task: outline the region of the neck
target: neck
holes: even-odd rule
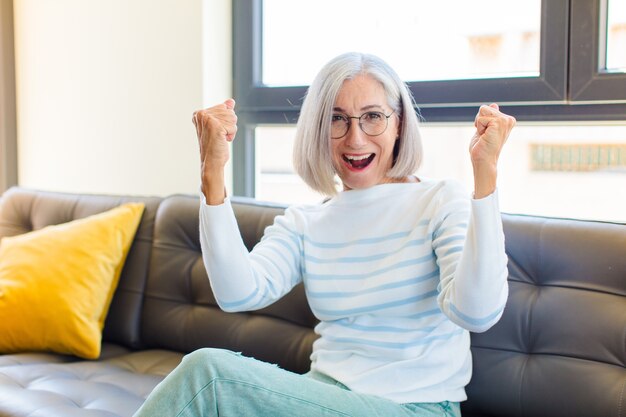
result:
[[[398,178],[394,177],[387,177],[377,184],[376,185],[388,184],[399,183],[416,183],[421,182],[419,178],[413,175]],[[349,187],[344,184],[343,185],[343,190],[345,191],[349,191],[353,189]]]

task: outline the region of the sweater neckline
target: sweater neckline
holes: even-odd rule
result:
[[[390,196],[400,192],[407,193],[409,186],[411,190],[416,190],[424,187],[432,182],[431,180],[420,178],[420,182],[392,183],[379,184],[363,189],[343,191],[340,192],[330,200],[328,201],[327,205],[341,205],[362,204]]]

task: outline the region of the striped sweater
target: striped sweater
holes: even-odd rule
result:
[[[311,309],[320,322],[314,330],[321,336],[313,345],[312,369],[330,376],[357,392],[377,395],[400,403],[461,401],[466,399],[464,388],[472,376],[469,331],[482,332],[495,324],[501,316],[508,295],[506,257],[497,193],[479,200],[471,200],[456,182],[427,180],[419,183],[383,184],[360,190],[343,191],[325,204],[290,207],[267,228],[263,238],[249,254],[242,241],[229,200],[219,206],[200,205],[200,234],[204,261],[219,306],[227,312],[259,309],[276,301],[303,281]]]

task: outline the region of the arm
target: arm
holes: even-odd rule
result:
[[[494,103],[489,106],[481,106],[475,120],[476,131],[470,143],[470,154],[473,168],[474,180],[474,198],[480,199],[493,193],[496,189],[497,169],[497,164],[501,150],[516,122],[515,118],[507,115],[499,111],[498,105]]]
[[[206,204],[213,205],[223,204],[225,196],[224,168],[229,158],[229,144],[234,138],[237,131],[237,117],[234,110],[235,100],[229,99],[223,103],[203,110],[194,112],[192,120],[196,128],[198,143],[200,148],[202,191]]]
[[[444,217],[439,227],[438,239],[434,239],[433,243],[441,272],[439,303],[442,310],[453,322],[469,330],[477,332],[485,331],[498,321],[501,316],[508,295],[507,270],[507,258],[504,246],[504,239],[496,189],[497,171],[497,164],[501,150],[515,124],[515,119],[501,112],[496,103],[489,106],[481,106],[475,120],[476,131],[470,143],[470,153],[474,176],[474,198],[471,202],[471,206],[465,239],[460,238],[463,232],[457,225],[462,212],[452,202],[443,208]]]
[[[241,311],[258,309],[267,306],[280,298],[300,281],[300,241],[295,238],[294,224],[289,214],[277,217],[274,225],[268,228],[262,241],[249,253],[242,240],[230,202],[226,197],[224,185],[224,167],[229,158],[229,142],[233,140],[237,131],[237,117],[234,111],[235,101],[230,99],[223,103],[194,113],[193,120],[196,129],[200,151],[201,163],[202,194],[200,212],[200,239],[204,263],[218,304],[226,311]]]
[[[271,304],[282,297],[301,281],[300,267],[301,240],[294,230],[295,216],[292,210],[288,209],[283,216],[277,216],[273,225],[266,229],[262,240],[249,253],[243,242],[229,199],[220,205],[201,204],[200,213],[200,239],[204,264],[207,271],[216,300],[222,309],[230,312],[256,310]]]
[[[440,270],[440,278],[438,302],[445,315],[457,325],[474,332],[486,331],[498,321],[503,311],[508,294],[507,272],[507,257],[505,252],[501,218],[498,206],[497,191],[480,200],[472,199],[470,203],[460,190],[455,195],[449,196],[447,202],[443,203],[440,210],[440,219],[433,234],[433,245]]]

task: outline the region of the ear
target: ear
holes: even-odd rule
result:
[[[397,116],[396,134],[396,141],[399,140],[402,133],[402,124],[403,120],[401,116]]]

